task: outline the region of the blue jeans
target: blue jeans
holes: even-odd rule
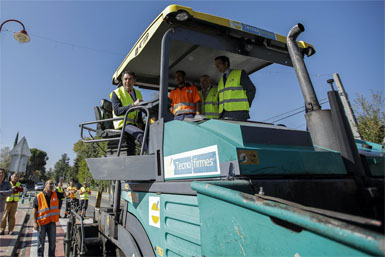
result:
[[[144,131],[140,129],[134,125],[128,124],[126,124],[125,128],[125,132],[131,135],[142,145],[144,135]],[[145,152],[148,152],[148,149],[147,142],[144,143],[144,147],[143,151]]]
[[[55,256],[56,238],[56,223],[52,222],[42,226],[39,226],[38,235],[39,239],[38,240],[38,245],[37,252],[39,257],[43,257],[44,255],[44,250],[45,238],[46,234],[48,235],[49,249],[49,257],[53,256],[54,257]]]

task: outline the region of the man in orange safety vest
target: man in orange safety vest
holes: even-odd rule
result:
[[[44,191],[39,193],[35,198],[33,204],[34,224],[34,228],[38,233],[38,242],[37,255],[40,257],[44,256],[44,250],[45,238],[46,234],[48,235],[49,247],[49,256],[55,256],[56,236],[56,224],[59,220],[59,200],[57,195],[54,189],[54,184],[52,180],[48,180],[45,184]]]

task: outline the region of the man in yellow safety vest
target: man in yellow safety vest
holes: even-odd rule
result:
[[[113,111],[113,118],[119,118],[117,117],[123,118],[128,110],[133,107],[138,106],[143,100],[142,94],[138,89],[134,88],[136,81],[136,74],[132,71],[122,71],[121,79],[123,86],[119,87],[110,93],[110,98],[112,103]],[[132,136],[142,145],[144,136],[143,126],[144,127],[142,118],[140,110],[134,110],[127,114],[126,124],[124,129],[126,133],[130,134]],[[113,122],[115,129],[122,129],[124,121],[122,120],[117,120]],[[144,142],[143,147],[144,152],[148,151],[146,142]]]
[[[211,119],[217,119],[219,118],[218,107],[219,103],[218,102],[218,90],[216,86],[211,85],[211,80],[210,76],[206,75],[202,75],[200,78],[200,82],[201,90],[199,92],[201,99],[201,114]]]
[[[219,110],[220,118],[225,119],[245,121],[250,118],[249,114],[249,110],[256,93],[256,89],[254,85],[245,71],[237,69],[231,70],[230,67],[230,59],[226,56],[219,56],[215,58],[215,63],[218,71],[224,74],[218,82],[219,104]]]
[[[71,207],[71,203],[75,203],[76,206],[79,206],[79,201],[77,198],[77,188],[74,184],[74,181],[71,181],[69,186],[67,188],[66,192],[67,198],[66,205],[66,209],[64,218],[66,218],[68,215],[70,211]]]
[[[20,193],[23,192],[23,187],[22,187],[20,182],[18,182],[19,180],[19,174],[15,174],[11,176],[11,182],[10,182],[12,189],[12,194],[8,197],[6,198],[5,211],[1,221],[0,231],[0,235],[4,235],[4,233],[6,226],[8,220],[8,227],[9,235],[13,235],[13,230],[15,226],[15,217],[18,205],[19,197],[20,197]]]
[[[91,190],[87,185],[86,180],[83,184],[83,188],[82,186],[79,193],[80,195],[80,214],[84,217],[86,216],[86,212],[88,205],[89,195],[91,194]]]

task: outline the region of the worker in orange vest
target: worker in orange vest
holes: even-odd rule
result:
[[[192,118],[196,115],[200,115],[200,104],[201,98],[198,91],[197,86],[188,84],[185,79],[187,74],[182,70],[178,70],[175,74],[175,80],[177,84],[177,88],[171,91],[169,97],[172,102],[170,110],[173,114],[175,120],[182,120],[185,118]]]
[[[56,224],[59,220],[59,200],[57,195],[54,189],[54,184],[52,180],[48,180],[45,184],[44,191],[39,193],[35,198],[33,204],[34,224],[34,228],[38,233],[38,245],[37,252],[39,257],[44,255],[44,250],[45,238],[46,234],[48,235],[49,247],[49,256],[55,256],[56,238]]]

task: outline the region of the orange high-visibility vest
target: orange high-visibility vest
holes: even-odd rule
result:
[[[177,88],[171,91],[169,97],[172,101],[172,112],[175,116],[185,114],[195,114],[195,112],[200,110],[195,110],[195,104],[201,100],[199,93],[195,85],[187,85],[181,89]]]
[[[37,222],[40,226],[45,225],[52,222],[58,222],[59,220],[59,212],[60,214],[59,205],[59,200],[57,196],[56,192],[52,192],[51,198],[50,201],[50,206],[49,208],[45,197],[44,192],[40,192],[37,196],[38,200],[38,208],[37,215],[38,213]]]

